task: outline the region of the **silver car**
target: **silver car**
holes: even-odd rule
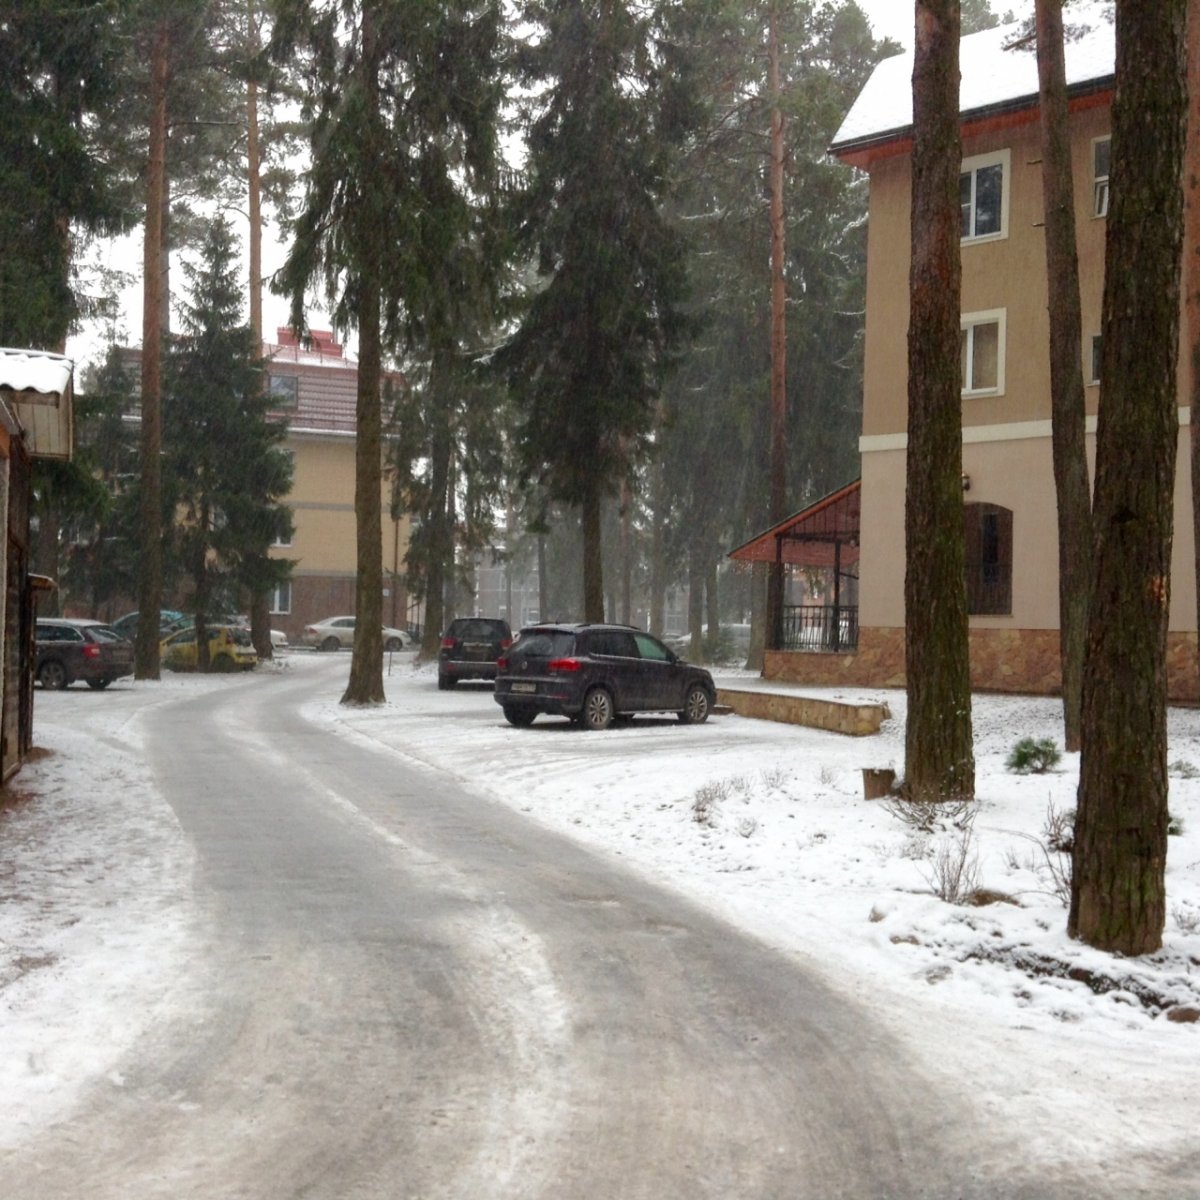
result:
[[[322,651],[332,651],[352,647],[354,638],[355,616],[335,616],[306,626],[300,636],[300,644]],[[412,648],[415,644],[415,639],[405,631],[384,626],[382,630],[384,651],[396,651]]]

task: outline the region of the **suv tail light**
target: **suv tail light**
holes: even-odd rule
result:
[[[582,665],[578,658],[566,657],[551,660],[548,664],[548,670],[552,673],[567,673],[579,671]]]
[[[101,656],[101,650],[100,646],[93,644],[88,644],[83,647],[82,653],[84,658],[89,659],[94,659]]]
[[[452,649],[457,644],[455,639],[452,637],[446,636],[441,639],[441,647],[445,649]]]
[[[500,642],[500,649],[508,649],[512,644],[512,639],[509,637],[503,637]]]
[[[497,659],[497,669],[503,671],[507,670],[509,666],[509,660],[507,656],[502,656]]]

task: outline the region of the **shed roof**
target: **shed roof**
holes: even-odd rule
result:
[[[960,45],[960,114],[964,120],[1037,105],[1038,92],[1036,53],[1032,40],[1020,40],[1021,24],[1007,24],[962,38]],[[833,139],[830,151],[843,156],[854,150],[908,136],[912,125],[912,87],[913,55],[911,51],[879,62]],[[1115,34],[1113,26],[1099,14],[1086,11],[1087,27],[1067,16],[1067,23],[1077,36],[1068,36],[1064,45],[1068,91],[1079,93],[1111,86],[1115,70]]]
[[[73,361],[61,355],[33,350],[0,348],[0,393],[8,403],[24,433],[29,453],[36,457],[70,458],[73,451]]]
[[[856,479],[766,530],[730,552],[729,558],[745,563],[781,561],[785,564],[804,567],[833,567],[836,563],[845,567],[857,561],[861,502],[861,479]]]

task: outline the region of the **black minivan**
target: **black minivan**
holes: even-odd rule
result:
[[[527,726],[541,713],[564,715],[589,730],[605,730],[618,715],[654,712],[675,712],[683,723],[705,722],[715,701],[715,686],[708,670],[684,662],[654,636],[628,625],[586,623],[582,624],[542,624],[522,629],[506,655],[499,659],[494,698],[502,706],[506,719],[515,726]]]

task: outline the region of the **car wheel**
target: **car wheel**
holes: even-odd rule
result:
[[[330,636],[320,643],[318,649],[322,651],[329,652],[340,650],[340,642],[336,637]]]
[[[585,730],[599,731],[607,729],[613,723],[614,713],[613,701],[609,692],[600,686],[588,691],[585,697],[582,712],[582,723]]]
[[[66,670],[62,663],[55,660],[46,660],[39,671],[38,678],[44,688],[51,690],[61,690],[68,686],[69,681]]]
[[[536,709],[520,705],[502,705],[503,712],[506,719],[509,723],[517,727],[527,727],[532,724],[537,714]]]
[[[710,711],[711,703],[707,689],[699,684],[694,684],[688,689],[683,710],[678,713],[679,720],[688,724],[695,724],[704,723],[707,719]]]
[[[457,682],[456,678],[439,672],[438,679],[438,686],[439,690],[449,690],[454,688]]]
[[[102,690],[108,687],[112,681],[112,677],[105,677],[89,679],[86,681],[88,686],[94,690]]]

